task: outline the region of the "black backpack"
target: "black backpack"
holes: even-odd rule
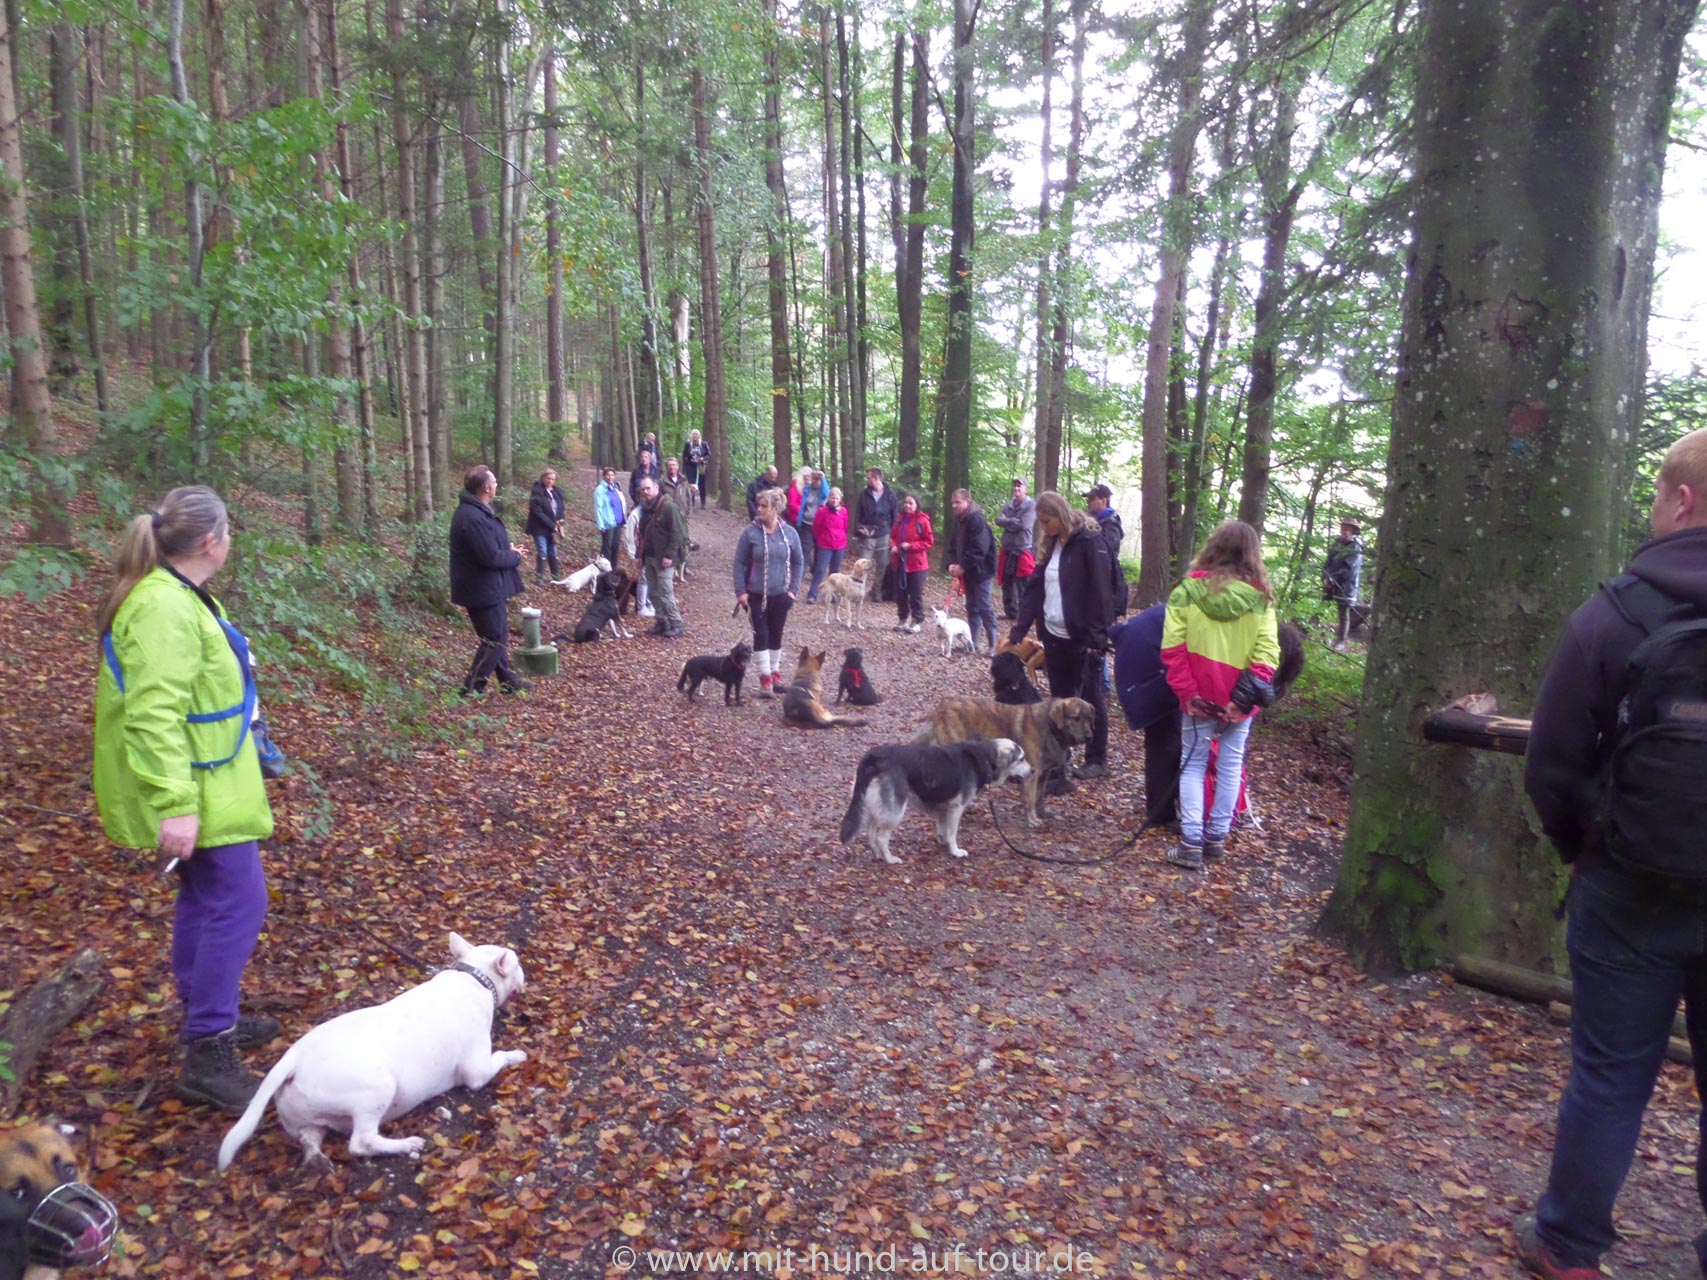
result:
[[[1629,658],[1625,693],[1619,705],[1613,747],[1604,774],[1601,818],[1606,847],[1613,860],[1634,870],[1682,882],[1707,885],[1707,857],[1703,856],[1703,830],[1707,828],[1707,616],[1634,575],[1622,574],[1603,585],[1619,612],[1646,633]]]

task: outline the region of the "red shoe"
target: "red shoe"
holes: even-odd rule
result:
[[[1539,1237],[1537,1221],[1534,1215],[1527,1215],[1516,1224],[1518,1257],[1531,1271],[1545,1280],[1599,1280],[1602,1274],[1599,1266],[1568,1266],[1557,1261]]]

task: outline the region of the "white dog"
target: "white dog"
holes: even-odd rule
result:
[[[950,657],[957,644],[971,654],[975,651],[969,626],[966,620],[950,617],[943,608],[933,608],[936,629],[941,640],[945,658]]]
[[[218,1168],[223,1172],[254,1130],[274,1093],[281,1125],[304,1149],[306,1163],[325,1170],[331,1166],[320,1145],[329,1129],[349,1132],[348,1150],[355,1156],[418,1154],[425,1145],[425,1138],[387,1139],[378,1127],[454,1086],[481,1088],[504,1068],[527,1060],[524,1050],[494,1052],[490,1044],[494,1011],[524,987],[524,976],[515,951],[497,945],[472,946],[453,931],[448,943],[456,964],[384,1004],[346,1012],[312,1029],[290,1048],[266,1076],[245,1112],[226,1135],[219,1150]]]
[[[872,559],[863,557],[855,560],[849,573],[836,572],[828,575],[823,585],[828,620],[840,618],[843,614],[838,605],[846,605],[846,622],[849,629],[854,629],[856,609],[859,615],[859,625],[863,630],[863,607],[867,594],[867,585],[873,565]]]
[[[610,572],[612,566],[604,556],[598,556],[591,562],[560,580],[552,580],[552,585],[565,586],[572,592],[579,592],[591,586],[599,574]]]

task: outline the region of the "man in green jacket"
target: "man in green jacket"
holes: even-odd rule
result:
[[[680,637],[684,632],[683,621],[675,599],[675,565],[682,559],[686,538],[682,514],[674,503],[661,498],[658,480],[647,478],[641,481],[638,490],[642,513],[638,539],[638,549],[643,561],[651,600],[657,612],[657,620],[653,634],[663,638]]]

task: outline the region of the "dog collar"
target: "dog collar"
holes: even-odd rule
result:
[[[494,1016],[500,1001],[499,992],[495,983],[488,975],[474,967],[462,961],[457,961],[440,972],[451,971],[463,973],[472,977],[482,985],[491,995],[494,1003]]]

